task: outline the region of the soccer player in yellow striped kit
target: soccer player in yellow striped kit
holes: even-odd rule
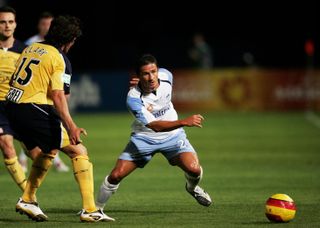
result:
[[[39,148],[43,151],[34,159],[32,167],[25,190],[23,194],[16,205],[16,211],[26,215],[36,221],[44,221],[48,219],[39,206],[36,200],[36,192],[45,177],[54,157],[58,150],[61,150],[71,158],[75,177],[79,185],[82,198],[83,209],[80,215],[80,220],[88,222],[105,221],[115,221],[113,219],[104,214],[102,210],[96,208],[94,200],[92,164],[89,161],[86,148],[81,142],[80,133],[86,134],[85,129],[77,127],[70,115],[65,94],[65,85],[70,83],[71,64],[65,55],[73,45],[75,41],[81,34],[80,23],[79,19],[69,16],[59,16],[53,20],[48,33],[43,43],[35,43],[28,47],[23,51],[17,64],[16,70],[12,78],[11,86],[7,96],[8,103],[6,109],[11,126],[30,152]]]
[[[17,26],[16,19],[16,11],[10,7],[6,6],[0,8],[0,148],[3,154],[5,166],[6,166],[13,179],[21,189],[23,191],[26,185],[26,179],[25,174],[18,160],[14,146],[13,141],[15,135],[13,131],[10,126],[9,122],[5,114],[5,97],[9,89],[9,83],[10,79],[16,68],[15,66],[20,54],[26,46],[21,42],[14,38],[14,33]]]

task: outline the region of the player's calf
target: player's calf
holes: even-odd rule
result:
[[[111,196],[113,194],[116,192],[119,186],[119,184],[113,185],[115,184],[110,184],[108,180],[108,176],[106,176],[105,179],[101,185],[100,188],[96,201],[96,206],[99,208],[103,209],[105,206],[105,205]]]

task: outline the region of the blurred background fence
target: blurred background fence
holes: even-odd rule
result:
[[[187,2],[178,6],[165,2],[153,5],[140,2],[107,1],[104,6],[101,1],[88,1],[38,0],[23,1],[19,0],[0,0],[0,5],[10,5],[16,9],[18,25],[14,37],[23,41],[37,32],[37,23],[39,15],[44,11],[49,11],[55,15],[70,14],[80,18],[83,25],[83,35],[68,54],[73,66],[71,107],[76,112],[119,111],[126,110],[125,99],[128,88],[129,74],[137,57],[144,53],[150,53],[156,56],[161,67],[165,67],[174,73],[174,103],[179,110],[191,110],[214,111],[223,110],[256,111],[299,111],[319,109],[320,45],[319,15],[316,3],[298,2],[281,5],[274,1],[262,3],[225,1],[217,1],[211,4],[205,1]],[[206,64],[201,66],[195,60],[197,55],[195,49],[199,43],[209,54]],[[200,40],[195,38],[197,34],[203,35],[205,46]]]
[[[320,110],[320,70],[309,71],[296,69],[270,69],[248,68],[227,68],[217,70],[173,70],[174,78],[174,86],[173,101],[177,109],[181,111],[227,111],[297,111]],[[126,110],[125,100],[128,90],[129,74],[125,71],[119,71],[109,72],[105,72],[74,74],[72,81],[72,95],[70,101],[71,108],[75,111],[122,111]]]

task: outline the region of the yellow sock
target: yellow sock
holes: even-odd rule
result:
[[[90,162],[89,161],[90,167],[89,168],[90,180],[92,184],[91,185],[91,190],[93,194],[94,192],[94,185],[93,170],[93,164]]]
[[[52,161],[54,157],[54,155],[48,154],[43,154],[41,153],[33,162],[30,174],[27,183],[26,188],[23,194],[22,199],[27,202],[35,202],[36,200],[36,191],[43,181],[48,171],[52,164]]]
[[[17,156],[13,157],[15,158],[8,159],[4,159],[5,166],[6,166],[14,181],[15,181],[22,191],[24,191],[27,183],[25,174],[18,160]]]
[[[88,156],[83,155],[79,155],[72,159],[73,168],[74,172],[75,179],[76,179],[79,185],[80,191],[82,198],[83,210],[84,208],[87,212],[91,212],[96,211],[95,203],[94,201],[93,182],[92,165],[89,161],[89,160]]]

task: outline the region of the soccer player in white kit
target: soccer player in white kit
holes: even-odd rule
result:
[[[179,120],[177,113],[171,101],[173,76],[169,71],[163,68],[158,68],[157,60],[151,55],[143,55],[138,61],[136,69],[136,73],[139,79],[139,83],[128,92],[127,99],[127,105],[130,112],[134,115],[135,119],[132,125],[131,139],[118,159],[115,166],[109,175],[106,176],[101,186],[96,202],[97,207],[103,209],[106,203],[111,196],[118,188],[121,180],[137,168],[143,168],[151,159],[155,153],[159,152],[163,154],[171,165],[178,166],[185,172],[186,182],[186,190],[196,199],[198,203],[204,206],[209,206],[212,202],[210,196],[198,185],[202,177],[203,172],[196,153],[194,149],[187,138],[183,127],[202,127],[201,124],[204,118],[199,114],[193,115],[184,119]]]

